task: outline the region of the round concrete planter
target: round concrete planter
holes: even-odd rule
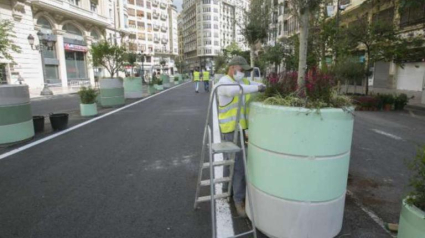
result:
[[[271,237],[325,238],[334,237],[340,232],[342,224],[353,128],[353,114],[339,109],[321,109],[320,114],[314,111],[303,108],[272,106],[256,102],[250,105],[249,125],[248,168],[249,178],[248,185],[252,194],[253,204],[256,217],[257,228]]]
[[[124,86],[125,98],[141,98],[142,96],[142,82],[141,78],[138,78],[135,77],[131,78],[125,78],[124,81]]]
[[[411,206],[405,203],[405,199],[402,204],[402,208],[400,217],[398,234],[397,238],[406,238],[421,237],[425,237],[425,212],[421,210],[415,206]]]
[[[30,138],[34,136],[34,127],[32,118],[29,94],[29,90],[27,85],[5,85],[0,87],[0,144],[6,144],[21,141]]]
[[[162,84],[163,88],[166,88],[167,89],[171,87],[170,80],[169,76],[167,75],[161,75],[160,78],[161,76]]]
[[[148,86],[148,92],[151,96],[152,95],[156,93],[156,89],[155,85],[151,85],[153,86]]]
[[[101,79],[99,82],[100,88],[100,92],[99,97],[101,106],[105,107],[109,107],[120,106],[125,104],[124,91],[123,83],[121,79],[117,78],[104,78],[106,79]]]
[[[155,84],[154,86],[157,91],[163,91],[164,90],[164,86],[163,85],[159,85]]]
[[[80,104],[80,110],[81,116],[94,116],[98,114],[97,108],[97,104],[95,103],[91,104]]]

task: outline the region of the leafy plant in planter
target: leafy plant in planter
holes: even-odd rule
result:
[[[105,107],[118,106],[125,104],[123,81],[122,79],[116,77],[120,71],[124,70],[123,69],[126,53],[125,47],[113,45],[106,41],[102,41],[91,46],[90,51],[92,55],[92,61],[94,66],[102,66],[110,73],[110,78],[101,79],[99,83],[100,87],[100,101],[101,105]]]
[[[381,98],[384,108],[385,111],[390,111],[392,107],[392,106],[394,103],[395,99],[394,95],[390,94],[383,94],[382,93]]]
[[[96,103],[97,97],[100,93],[98,91],[90,87],[89,88],[83,87],[79,90],[78,95],[79,93],[81,103],[80,104],[80,112],[82,116],[92,116],[97,115],[97,107]]]
[[[409,163],[408,166],[411,170],[413,174],[409,181],[409,185],[413,190],[409,194],[407,198],[403,200],[402,208],[400,218],[398,236],[400,238],[421,237],[425,237],[425,168],[425,146],[418,150],[417,154],[414,160]]]
[[[118,72],[122,71],[126,57],[126,48],[124,47],[111,44],[107,41],[102,41],[95,44],[93,44],[90,50],[92,57],[92,61],[94,66],[103,66],[109,73],[111,78],[114,78],[114,76],[118,75]]]
[[[410,99],[406,94],[402,93],[398,95],[395,98],[395,103],[394,101],[395,109],[396,110],[403,110],[404,108],[407,104]]]

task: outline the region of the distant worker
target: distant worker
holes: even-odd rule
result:
[[[199,91],[199,85],[200,77],[200,73],[198,68],[196,68],[193,73],[193,80],[195,83],[195,90],[197,94]]]
[[[204,69],[203,72],[202,81],[203,79],[204,85],[204,90],[205,92],[209,92],[209,87],[210,81],[209,83],[210,79],[210,74],[208,70]]]
[[[242,56],[236,56],[230,61],[227,75],[222,77],[217,84],[228,84],[241,85],[243,89],[243,100],[240,115],[240,124],[243,130],[248,129],[248,108],[245,108],[249,101],[252,93],[261,92],[265,91],[265,85],[248,80],[245,76],[245,72],[253,69]],[[219,119],[220,129],[223,136],[223,140],[228,141],[233,141],[234,131],[237,130],[236,125],[237,110],[238,104],[240,86],[223,86],[218,89],[219,113]],[[237,152],[235,158],[233,180],[232,184],[233,190],[233,198],[238,215],[242,217],[246,217],[245,208],[245,198],[246,186],[244,165],[242,152]],[[230,172],[227,166],[224,172],[224,176],[228,178]],[[226,161],[230,159],[230,155],[226,154],[225,157]],[[224,190],[228,184],[224,184]]]

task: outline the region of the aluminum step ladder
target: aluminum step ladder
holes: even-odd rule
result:
[[[248,177],[245,148],[242,128],[239,123],[241,115],[240,116],[243,99],[243,89],[241,85],[231,84],[222,84],[216,86],[212,91],[209,102],[204,132],[198,178],[194,207],[196,210],[199,203],[211,201],[212,238],[216,238],[216,223],[215,219],[216,215],[215,204],[215,199],[229,198],[232,190],[232,182],[235,159],[236,152],[242,152],[244,165],[245,165],[245,176]],[[218,113],[218,88],[229,86],[235,87],[239,86],[240,90],[238,96],[239,100],[233,141],[223,141],[220,143],[212,143],[212,135],[211,126],[213,118],[211,119],[214,102]],[[256,238],[257,236],[250,189],[247,185],[247,194],[249,202],[250,213],[252,217],[252,230],[230,237],[231,238],[242,237],[251,234]],[[230,173],[229,177],[215,178],[214,167],[218,166],[229,166]],[[228,183],[228,187],[227,192],[216,194],[215,191],[215,184],[219,183]],[[230,160],[214,161],[214,154],[230,154]],[[210,186],[210,195],[206,196],[199,196],[201,188],[204,186]],[[209,169],[210,179],[203,180],[203,169]],[[205,154],[207,148],[208,150],[209,160],[205,162]],[[238,146],[238,139],[242,147]]]

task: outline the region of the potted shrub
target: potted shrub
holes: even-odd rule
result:
[[[409,100],[408,96],[406,94],[402,93],[400,94],[395,97],[394,108],[396,110],[404,110],[404,108],[407,104]]]
[[[148,84],[148,93],[151,95],[156,93],[156,87],[154,79],[150,79],[149,77],[147,84]]]
[[[110,44],[108,41],[102,41],[92,45],[90,50],[92,57],[92,61],[94,66],[102,66],[110,73],[110,78],[104,78],[99,80],[100,94],[99,93],[100,104],[104,107],[110,107],[124,105],[125,103],[123,81],[122,79],[118,77],[118,74],[123,68],[126,50],[124,47],[122,47]]]
[[[352,103],[350,97],[337,94],[337,88],[332,76],[313,70],[306,76],[306,80],[298,81],[298,73],[291,73],[280,76],[275,82],[268,81],[266,92],[258,96],[255,102],[250,103],[248,160],[247,173],[248,178],[247,185],[251,193],[257,228],[270,237],[334,237],[340,232],[342,225],[354,120]],[[250,211],[247,207],[248,215],[251,219]]]
[[[68,123],[69,114],[65,113],[51,113],[49,116],[50,122],[53,130],[56,131],[67,129]]]
[[[425,146],[418,151],[415,159],[409,164],[409,167],[414,173],[410,179],[409,186],[413,189],[411,193],[403,200],[402,204],[402,208],[400,217],[398,234],[398,238],[425,237]]]
[[[134,52],[130,52],[125,55],[125,57],[127,62],[130,67],[131,65],[131,72],[130,77],[126,77],[124,80],[124,88],[125,98],[140,98],[143,96],[142,93],[142,81],[140,77],[134,77],[134,67],[137,60],[137,54],[133,53]]]
[[[98,91],[90,87],[89,88],[83,87],[79,90],[79,92],[78,93],[80,97],[80,110],[81,116],[94,116],[98,114],[96,100],[98,95]]]
[[[385,112],[386,111],[391,111],[393,105],[395,100],[394,96],[391,94],[386,94],[382,95],[382,98]]]
[[[164,90],[163,83],[161,78],[156,76],[157,75],[154,75],[152,80],[154,84],[154,86],[157,91],[161,91]]]

